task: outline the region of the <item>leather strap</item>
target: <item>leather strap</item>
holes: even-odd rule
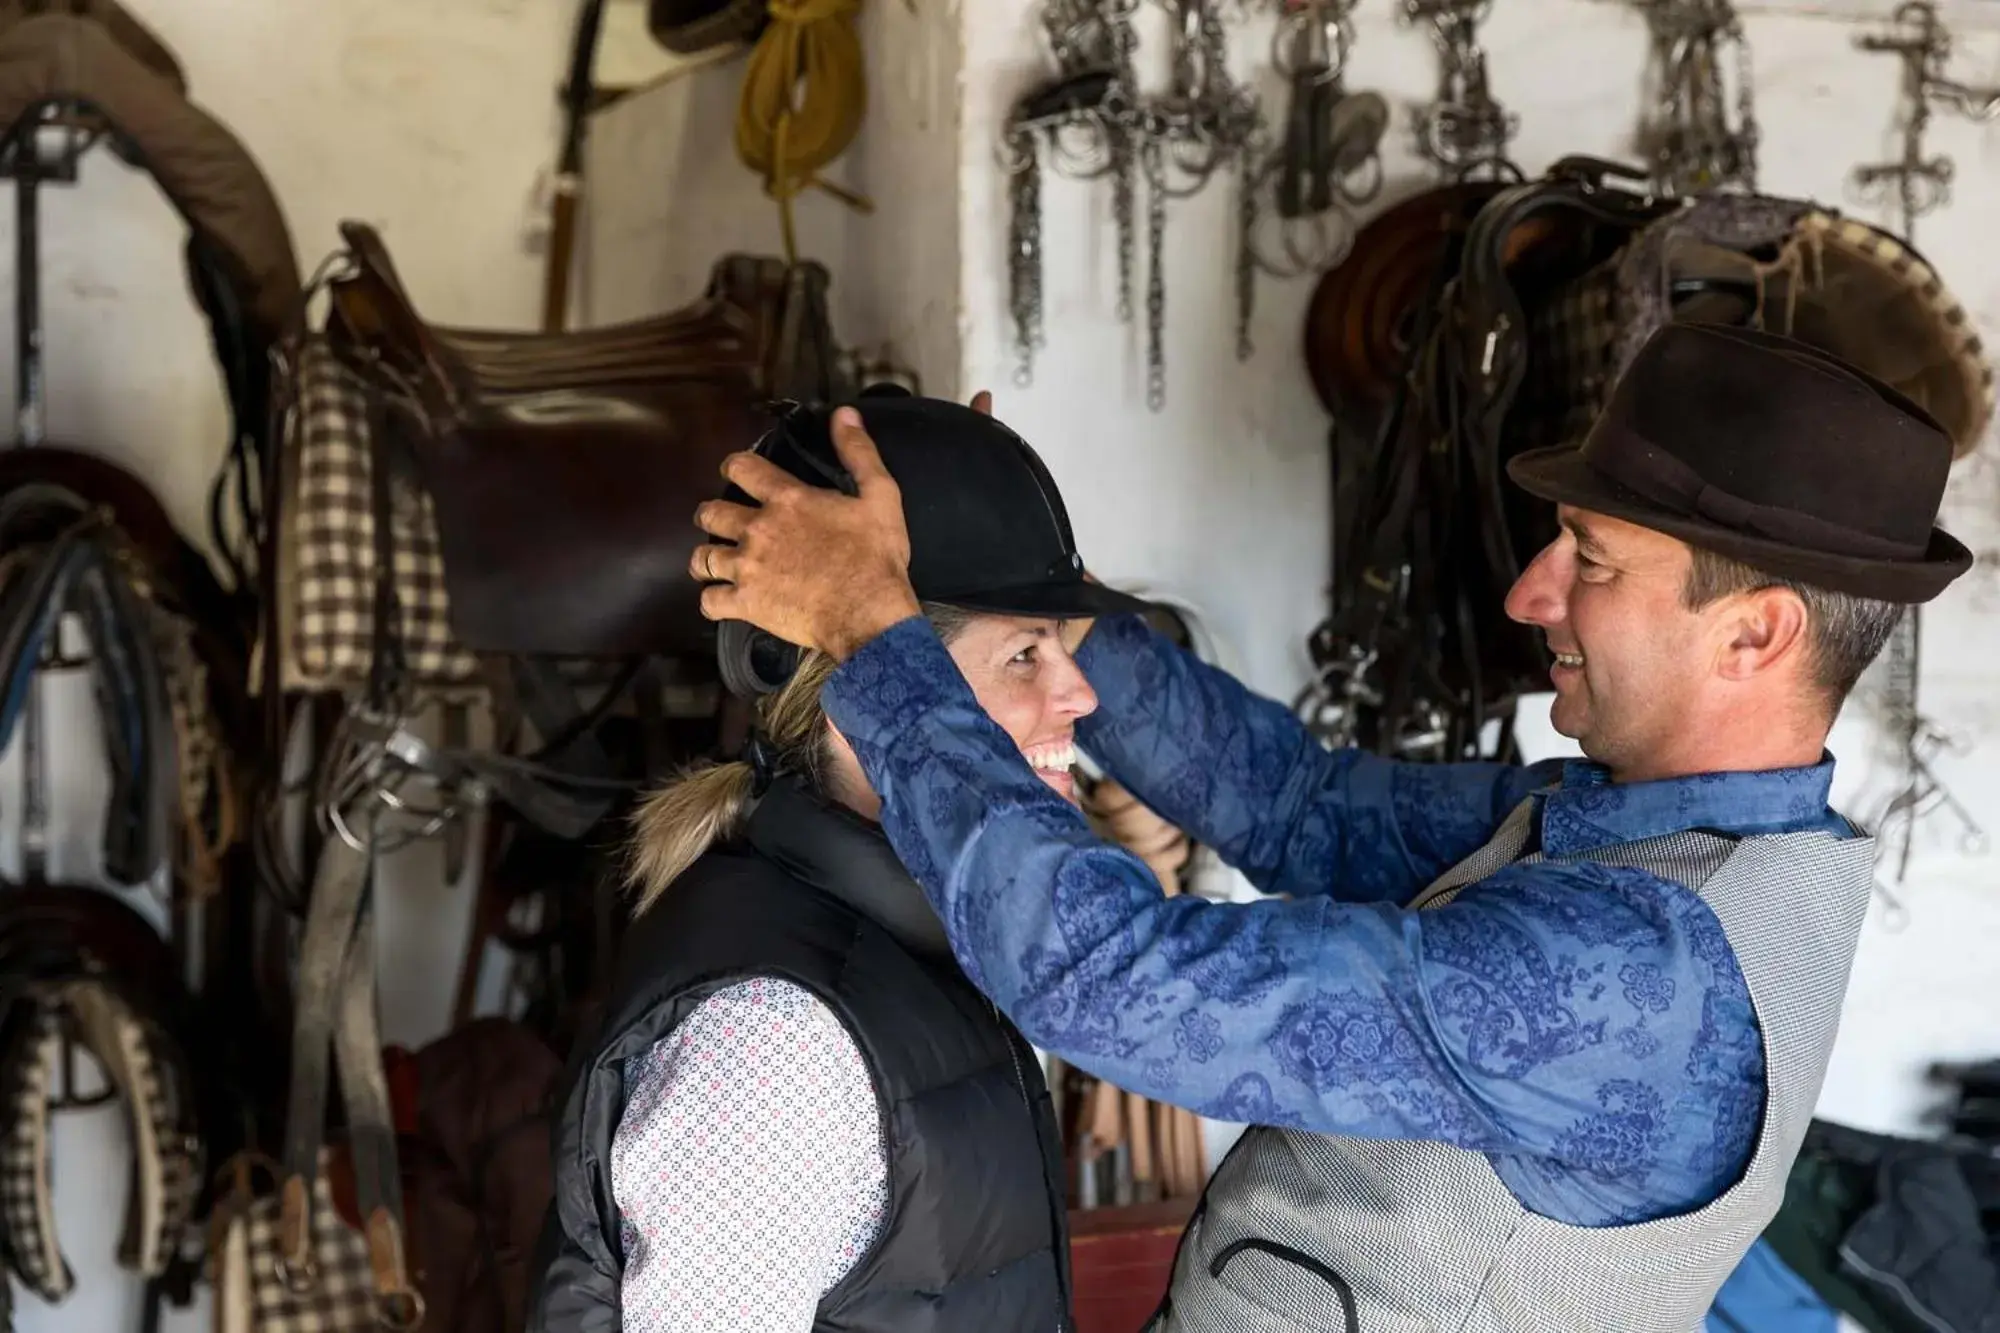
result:
[[[374,963],[373,856],[335,835],[324,842],[310,898],[300,951],[280,1198],[278,1250],[281,1277],[294,1291],[309,1292],[315,1283],[312,1198],[324,1138],[329,1058],[338,1052],[341,1089],[379,1321],[389,1329],[414,1330],[423,1320],[423,1301],[408,1272],[403,1246],[403,1214],[394,1125],[381,1050]],[[333,1218],[319,1220],[319,1225],[343,1225]]]
[[[32,567],[9,580],[0,595],[0,747],[6,744],[25,707],[46,646],[54,640],[65,612],[82,617],[91,642],[91,665],[98,682],[111,792],[105,815],[104,851],[106,876],[127,885],[149,882],[170,865],[179,799],[178,753],[159,650],[145,606],[117,562],[114,546],[106,539],[110,518],[60,488],[31,485],[15,489],[0,502],[0,545],[33,560]],[[68,527],[39,550],[16,543],[13,523],[36,505],[76,515]]]
[[[1448,238],[1429,275],[1430,291],[1412,304],[1403,381],[1372,440],[1335,426],[1334,606],[1311,643],[1324,703],[1345,710],[1343,739],[1399,757],[1447,760],[1472,757],[1483,749],[1488,709],[1507,722],[1487,757],[1504,758],[1512,751],[1511,695],[1542,667],[1540,642],[1493,623],[1494,589],[1517,578],[1525,535],[1502,487],[1508,426],[1530,357],[1529,329],[1512,266],[1524,241],[1537,241],[1546,218],[1564,221],[1554,238],[1567,246],[1602,226],[1616,236],[1635,231],[1678,203],[1606,184],[1616,165],[1576,157],[1557,164],[1544,179],[1502,188],[1482,204],[1459,244]]]
[[[375,582],[373,597],[374,647],[367,688],[367,700],[377,716],[393,720],[405,763],[422,768],[449,790],[479,782],[526,819],[563,837],[583,836],[634,783],[613,780],[611,761],[590,731],[573,727],[583,714],[552,663],[515,657],[481,660],[496,698],[516,698],[541,737],[559,740],[563,753],[530,760],[472,749],[443,750],[423,744],[403,729],[399,704],[407,673],[401,638],[401,608],[396,586],[392,491],[396,459],[392,442],[401,421],[381,394],[369,394],[367,402],[371,456],[370,490]],[[372,231],[351,224],[349,240],[381,252],[369,261],[386,282],[393,283],[393,270]],[[407,322],[427,340],[428,333],[412,314]]]

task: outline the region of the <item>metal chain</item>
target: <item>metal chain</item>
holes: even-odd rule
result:
[[[1132,288],[1135,241],[1134,225],[1136,163],[1129,136],[1121,130],[1121,143],[1117,151],[1118,162],[1113,174],[1113,212],[1117,251],[1117,315],[1121,323],[1130,323],[1133,316]]]
[[[1149,137],[1140,151],[1148,184],[1147,223],[1148,266],[1147,289],[1147,401],[1149,409],[1157,411],[1164,405],[1165,375],[1163,342],[1165,298],[1163,268],[1163,251],[1166,189],[1164,179],[1163,146],[1159,138]]]
[[[1430,22],[1443,64],[1438,99],[1417,115],[1417,151],[1452,176],[1463,179],[1482,169],[1502,169],[1507,163],[1506,146],[1518,128],[1518,117],[1506,111],[1490,94],[1485,51],[1478,43],[1478,28],[1490,10],[1491,0],[1404,0],[1403,18],[1406,23]]]
[[[1735,44],[1737,64],[1738,116],[1738,140],[1742,166],[1742,179],[1747,187],[1754,190],[1759,168],[1758,152],[1761,145],[1761,128],[1755,116],[1752,54],[1746,38],[1742,34],[1740,20],[1732,16],[1733,29],[1726,34]]]
[[[1014,325],[1015,385],[1022,388],[1031,384],[1033,356],[1044,345],[1040,189],[1040,165],[1034,146],[1027,133],[1016,131],[1011,140],[1016,157],[1010,175],[1009,302]]]
[[[1856,183],[1879,204],[1892,185],[1900,210],[1904,238],[1909,240],[1917,217],[1947,203],[1954,167],[1950,159],[1941,155],[1925,159],[1922,141],[1933,113],[1933,102],[1940,103],[1967,118],[1982,122],[2000,117],[2000,88],[1975,88],[1947,78],[1944,70],[1951,50],[1951,37],[1929,0],[1907,0],[1894,13],[1895,32],[1881,35],[1865,34],[1856,40],[1863,50],[1897,54],[1903,67],[1902,95],[1905,107],[1902,156],[1897,162],[1868,164],[1855,168]]]
[[[1954,163],[1943,155],[1925,158],[1923,143],[1935,100],[1972,119],[1985,120],[2000,115],[2000,89],[1975,89],[1944,77],[1952,39],[1929,0],[1908,0],[1893,12],[1894,31],[1885,35],[1865,34],[1856,40],[1862,50],[1897,54],[1903,66],[1902,98],[1904,109],[1901,157],[1896,162],[1865,164],[1854,169],[1856,183],[1879,202],[1892,186],[1900,215],[1902,240],[1913,245],[1916,218],[1948,202]],[[1952,747],[1952,739],[1922,714],[1918,701],[1922,609],[1913,605],[1902,616],[1886,652],[1883,706],[1887,723],[1898,740],[1905,781],[1877,815],[1878,834],[1885,849],[1893,837],[1900,839],[1896,876],[1899,884],[1907,873],[1915,826],[1925,814],[1942,806],[1954,812],[1961,826],[1961,845],[1968,851],[1985,851],[1988,835],[1938,779],[1931,761],[1940,749]]]
[[[1654,73],[1658,83],[1653,117],[1640,128],[1641,149],[1654,165],[1654,185],[1663,191],[1682,195],[1731,185],[1755,188],[1760,131],[1755,118],[1750,53],[1739,18],[1729,0],[1637,0],[1651,31]],[[1737,127],[1729,127],[1720,56],[1725,44],[1733,44],[1736,52]]]
[[[1250,326],[1254,310],[1257,259],[1254,247],[1254,237],[1257,220],[1257,182],[1263,153],[1255,142],[1246,142],[1239,154],[1238,209],[1238,242],[1236,264],[1237,326],[1236,354],[1239,361],[1247,361],[1255,349],[1250,336]]]
[[[1228,45],[1220,0],[1161,0],[1171,18],[1170,86],[1158,97],[1139,98],[1134,70],[1137,39],[1132,21],[1140,0],[1044,0],[1041,23],[1057,68],[1057,77],[1020,100],[1006,130],[1004,167],[1011,175],[1010,300],[1019,385],[1027,383],[1043,339],[1043,311],[1039,155],[1048,150],[1057,173],[1085,181],[1109,174],[1117,242],[1117,307],[1120,321],[1132,320],[1138,177],[1147,185],[1146,357],[1148,406],[1157,412],[1165,404],[1163,243],[1167,200],[1190,197],[1227,168],[1246,195],[1236,210],[1242,235],[1235,260],[1238,357],[1248,358],[1256,263],[1249,238],[1254,229],[1256,169],[1265,155],[1262,112],[1255,95],[1231,82],[1227,68]]]
[[[1066,75],[1113,64],[1115,60],[1115,34],[1106,21],[1106,8],[1092,0],[1045,0],[1042,16],[1042,26],[1060,73]]]

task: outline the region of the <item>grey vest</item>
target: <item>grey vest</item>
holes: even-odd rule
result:
[[[1635,1225],[1584,1229],[1524,1210],[1480,1154],[1437,1142],[1374,1140],[1253,1127],[1219,1166],[1182,1244],[1159,1333],[1349,1333],[1603,1333],[1686,1333],[1699,1329],[1715,1292],[1776,1211],[1820,1091],[1872,882],[1873,840],[1812,833],[1730,839],[1706,833],[1684,832],[1594,851],[1584,860],[1641,867],[1696,891],[1715,913],[1744,973],[1766,1046],[1766,1107],[1759,1137],[1742,1178],[1713,1202],[1691,1213]],[[1532,817],[1533,798],[1515,809],[1490,842],[1419,894],[1413,905],[1431,909],[1521,856]]]

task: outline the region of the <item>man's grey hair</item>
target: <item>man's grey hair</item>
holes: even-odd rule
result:
[[[1697,611],[1725,596],[1775,587],[1790,590],[1800,598],[1807,612],[1815,682],[1825,697],[1829,717],[1837,713],[1861,676],[1884,648],[1906,609],[1900,604],[1843,594],[1768,573],[1724,555],[1696,546],[1682,594],[1683,605]]]

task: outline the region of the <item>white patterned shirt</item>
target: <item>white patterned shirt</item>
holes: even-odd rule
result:
[[[866,1065],[849,1031],[823,1002],[802,987],[776,978],[754,978],[715,991],[651,1050],[626,1062],[627,1102],[611,1147],[611,1184],[620,1215],[625,1264],[621,1281],[622,1328],[628,1333],[806,1333],[822,1296],[852,1268],[878,1233],[889,1196],[879,1105]]]

